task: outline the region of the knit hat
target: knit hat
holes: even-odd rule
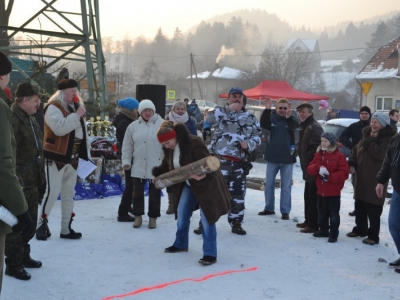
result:
[[[30,97],[28,96],[38,95],[39,93],[38,89],[29,82],[26,81],[24,82],[19,83],[16,89],[15,95],[17,98]]]
[[[371,119],[377,119],[378,121],[382,126],[383,127],[387,127],[385,126],[390,125],[390,119],[388,115],[388,114],[380,112],[375,112],[377,113],[374,113]]]
[[[0,76],[6,75],[10,73],[11,73],[12,69],[12,65],[10,61],[6,55],[2,52],[0,50]]]
[[[118,102],[118,106],[122,108],[125,108],[131,110],[137,109],[139,106],[139,102],[134,98],[125,98],[127,99],[119,100]]]
[[[321,135],[321,138],[325,138],[326,139],[330,142],[331,146],[335,145],[336,143],[337,138],[336,137],[333,133],[327,132],[326,132]]]
[[[59,81],[58,86],[57,85],[58,90],[64,90],[68,88],[73,88],[78,87],[78,83],[74,80],[69,78],[65,78]]]
[[[371,110],[368,106],[364,106],[360,108],[359,113],[364,112],[362,111],[368,112],[371,117]]]
[[[138,111],[141,116],[142,111],[146,109],[150,109],[154,111],[155,114],[156,110],[155,106],[152,101],[148,99],[145,99],[140,101]]]

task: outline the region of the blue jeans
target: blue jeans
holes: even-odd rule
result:
[[[190,219],[192,215],[193,211],[198,203],[192,190],[188,184],[184,183],[183,190],[179,202],[177,212],[178,216],[177,223],[177,228],[176,237],[173,246],[181,249],[188,248],[189,240],[189,235]],[[203,243],[203,255],[217,257],[217,244],[216,239],[217,235],[216,230],[216,225],[210,225],[207,220],[202,210],[200,209],[201,220],[201,224]]]
[[[266,171],[266,184],[264,193],[265,195],[265,210],[272,212],[276,211],[275,210],[275,179],[278,172],[280,170],[281,180],[281,187],[280,206],[280,210],[281,214],[289,214],[291,209],[291,190],[292,182],[293,164],[281,164],[270,162],[268,161]]]
[[[388,219],[389,230],[392,237],[396,246],[398,252],[400,255],[400,194],[395,190],[393,190],[392,198],[391,198],[389,214]]]

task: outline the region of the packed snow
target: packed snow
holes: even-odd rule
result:
[[[157,229],[147,229],[148,218],[144,217],[142,228],[134,229],[131,223],[117,223],[117,211],[121,197],[76,201],[74,210],[76,215],[72,228],[83,233],[82,240],[67,240],[59,238],[60,222],[60,200],[56,203],[49,218],[49,225],[53,235],[46,241],[31,240],[32,257],[43,262],[42,269],[28,269],[32,276],[30,281],[22,281],[4,275],[1,299],[12,300],[47,299],[51,300],[116,299],[192,299],[298,299],[398,299],[400,275],[388,267],[388,263],[399,258],[397,251],[389,233],[387,218],[390,205],[385,204],[381,220],[380,244],[373,246],[362,244],[362,238],[349,238],[345,235],[354,227],[354,218],[347,214],[353,210],[353,195],[351,183],[349,178],[342,192],[341,221],[339,238],[336,244],[327,243],[327,238],[316,238],[309,234],[300,233],[295,221],[303,222],[303,182],[299,162],[294,166],[294,183],[292,189],[292,210],[288,221],[281,220],[279,209],[280,188],[276,188],[276,216],[257,216],[258,212],[264,209],[264,192],[247,188],[245,220],[243,226],[247,231],[247,235],[241,236],[232,233],[224,215],[217,223],[218,241],[218,262],[210,266],[199,266],[198,261],[202,256],[202,238],[192,232],[199,222],[199,211],[194,212],[191,223],[189,253],[164,253],[164,248],[172,245],[175,236],[176,222],[173,215],[165,215],[168,202],[167,196],[162,196],[162,217],[157,219]],[[265,177],[266,163],[255,163],[249,177]]]

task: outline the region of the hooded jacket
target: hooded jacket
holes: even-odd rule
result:
[[[188,179],[190,186],[196,198],[208,221],[211,225],[217,222],[220,217],[229,211],[231,197],[228,188],[220,170],[207,174],[205,178],[201,180]],[[179,160],[180,166],[184,166],[199,160],[210,155],[205,144],[201,138],[189,134],[184,124],[178,123],[173,126],[177,134],[177,140],[180,150],[180,155]],[[153,169],[153,174],[155,177],[161,175],[174,169],[173,164],[173,156],[174,150],[163,148],[164,153],[164,157],[161,165]],[[171,187],[182,191],[183,183],[179,183]]]
[[[322,150],[321,146],[319,146],[316,152],[312,161],[307,168],[307,172],[312,176],[316,176],[317,194],[323,197],[340,196],[342,190],[345,182],[349,175],[349,167],[347,163],[345,155],[341,153],[336,145],[331,146],[326,150]],[[325,166],[329,173],[328,178],[327,176],[328,181],[324,182],[319,172],[321,166]]]
[[[136,178],[147,179],[153,179],[152,170],[155,166],[160,166],[163,156],[162,146],[158,141],[156,133],[163,120],[158,114],[154,114],[147,122],[140,117],[135,121],[130,124],[126,130],[123,142],[122,151],[122,166],[129,165],[131,166],[131,176]]]

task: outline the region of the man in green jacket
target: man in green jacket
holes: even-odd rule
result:
[[[28,207],[28,212],[34,223],[34,227],[36,228],[38,213],[39,193],[38,189],[44,181],[43,142],[42,134],[36,121],[33,116],[36,112],[40,105],[40,101],[38,89],[29,82],[21,82],[17,87],[15,93],[15,102],[11,105],[12,117],[12,125],[16,142],[16,175],[20,178],[23,191]],[[5,252],[5,261],[6,267],[5,274],[20,280],[29,280],[32,276],[23,268],[40,268],[42,263],[31,258],[29,241],[33,238],[34,232],[28,236],[23,236],[17,232],[12,232],[6,235]]]
[[[32,220],[27,211],[27,206],[21,186],[15,172],[16,164],[16,144],[13,131],[11,125],[11,112],[6,102],[7,96],[4,91],[10,79],[10,74],[12,69],[10,61],[4,53],[0,51],[0,142],[0,188],[1,192],[0,197],[0,205],[8,209],[18,219],[18,223],[12,227],[13,231],[26,235],[30,234],[34,228]],[[11,232],[10,226],[0,220],[0,292],[1,290],[2,278],[4,262],[4,251],[6,234]]]

